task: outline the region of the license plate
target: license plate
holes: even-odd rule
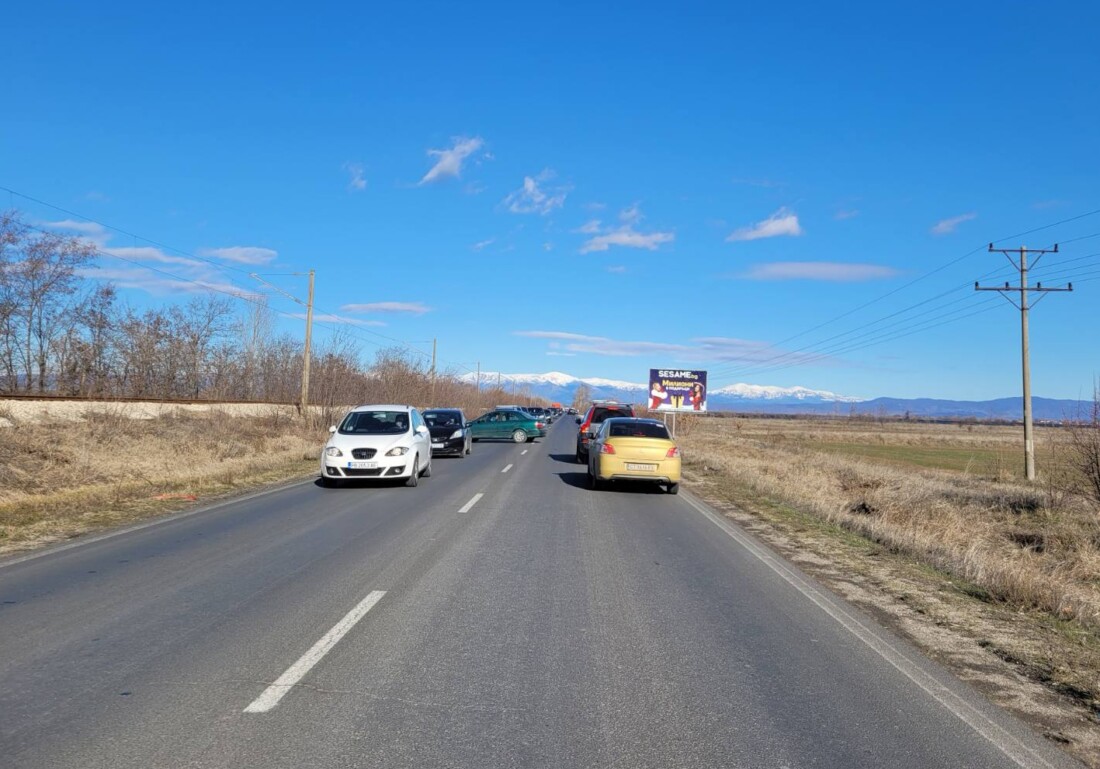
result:
[[[432,442],[432,446],[435,447],[443,447],[445,443],[441,442]]]
[[[350,461],[346,464],[348,469],[374,469],[378,467],[378,462],[356,461]]]
[[[652,464],[626,463],[626,469],[634,471],[652,471],[656,469],[656,465]]]

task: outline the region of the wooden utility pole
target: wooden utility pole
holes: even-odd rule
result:
[[[433,338],[432,358],[431,367],[431,406],[435,407],[436,379],[436,362],[437,342],[437,338]]]
[[[989,252],[1001,252],[1020,273],[1019,286],[1010,286],[1007,281],[1003,287],[982,287],[975,281],[975,291],[997,291],[1021,311],[1021,338],[1025,471],[1027,481],[1032,481],[1036,478],[1029,357],[1029,310],[1042,299],[1042,295],[1029,306],[1029,292],[1041,294],[1053,292],[1065,292],[1074,290],[1070,282],[1067,287],[1049,288],[1042,287],[1041,282],[1031,289],[1028,285],[1028,254],[1038,254],[1032,266],[1036,265],[1045,253],[1058,253],[1058,244],[1051,249],[1030,249],[1023,247],[1016,249],[995,249],[992,243],[988,247]],[[1018,302],[1008,294],[1019,292]],[[1018,259],[1013,259],[1012,254],[1018,254]]]
[[[302,415],[306,417],[309,401],[309,385],[311,354],[311,338],[313,314],[315,271],[311,269],[309,273],[309,283],[307,305],[305,338],[301,393],[301,407]]]

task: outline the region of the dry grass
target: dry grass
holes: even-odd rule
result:
[[[680,436],[690,469],[720,476],[725,483],[786,503],[973,583],[993,598],[1028,608],[1037,608],[1100,630],[1100,517],[1091,502],[1065,491],[1070,482],[1056,431],[1038,436],[1049,449],[1039,457],[1048,479],[1031,487],[1017,478],[1019,431],[1008,427],[974,426],[970,431],[952,426],[898,424],[849,424],[816,420],[711,419],[689,424]]]
[[[127,405],[87,406],[80,418],[20,420],[7,413],[8,426],[0,429],[0,552],[29,547],[77,535],[95,528],[137,520],[177,509],[196,499],[206,499],[256,485],[312,472],[324,436],[276,407],[260,415],[238,416],[223,410],[194,411],[180,409],[155,419],[133,418]]]

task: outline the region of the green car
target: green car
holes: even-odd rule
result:
[[[545,424],[526,412],[515,410],[493,410],[467,423],[473,440],[490,439],[507,439],[518,443],[531,442],[537,437],[546,436]]]

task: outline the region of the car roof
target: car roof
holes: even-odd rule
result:
[[[406,404],[367,404],[354,407],[351,411],[411,411],[413,407]]]
[[[434,407],[425,410],[425,413],[432,412],[442,412],[446,411],[461,412],[461,408],[455,407]]]
[[[604,423],[617,422],[646,423],[665,425],[663,421],[658,419],[639,417],[613,417],[605,420]]]

